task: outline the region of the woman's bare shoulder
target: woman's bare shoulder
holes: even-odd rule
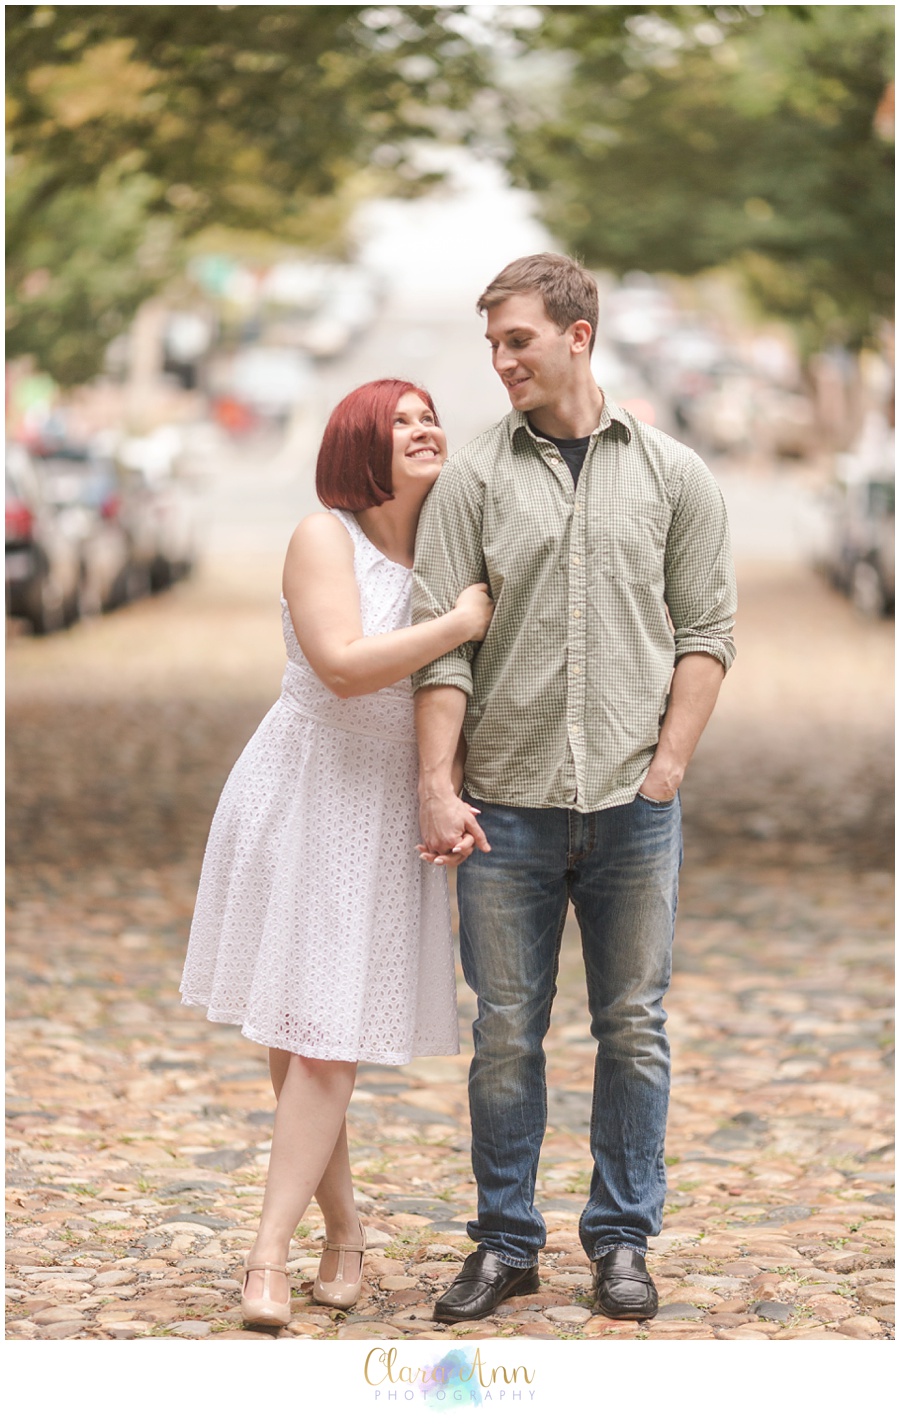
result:
[[[329,511],[321,510],[312,513],[304,517],[295,528],[289,544],[289,552],[293,550],[302,554],[313,554],[317,552],[336,552],[342,550],[352,550],[353,542],[345,525]]]
[[[331,511],[322,509],[312,512],[301,519],[294,531],[293,537],[300,537],[308,540],[331,539],[340,543],[350,541],[350,535],[343,521]]]
[[[342,521],[327,511],[317,511],[304,517],[294,530],[287,548],[284,567],[284,584],[293,585],[300,580],[343,577],[344,570],[352,577],[354,561],[354,545],[349,532]]]

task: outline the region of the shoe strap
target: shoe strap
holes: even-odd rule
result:
[[[362,1236],[362,1243],[352,1244],[333,1241],[326,1239],[324,1245],[324,1250],[346,1251],[350,1252],[363,1253],[366,1251],[367,1247],[365,1228],[361,1226]]]
[[[280,1265],[268,1262],[247,1262],[244,1269],[246,1274],[252,1271],[258,1270],[262,1271],[267,1270],[280,1272],[285,1275],[289,1274],[288,1267],[284,1265]]]

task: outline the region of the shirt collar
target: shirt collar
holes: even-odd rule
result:
[[[626,444],[630,442],[632,435],[632,429],[627,412],[613,402],[604,394],[604,405],[598,425],[591,434],[601,434],[615,426],[615,438],[623,440]],[[517,432],[524,429],[532,434],[526,413],[513,409],[506,418],[510,441],[514,442]]]

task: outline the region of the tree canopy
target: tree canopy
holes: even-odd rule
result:
[[[349,205],[361,195],[382,190],[410,194],[429,178],[413,161],[411,142],[436,137],[464,138],[476,120],[469,107],[485,80],[483,57],[459,30],[464,6],[62,6],[7,6],[9,355],[28,352],[64,384],[86,379],[98,369],[108,341],[126,326],[138,304],[172,272],[179,241],[210,225],[255,230],[320,248],[339,248]]]
[[[542,218],[559,240],[589,264],[621,273],[633,269],[688,274],[727,264],[737,267],[762,309],[795,322],[809,347],[835,340],[857,346],[871,333],[873,320],[893,310],[893,7],[820,5],[757,7],[655,7],[640,14],[634,6],[617,32],[608,12],[626,7],[543,6],[543,23],[529,47],[560,56],[561,64],[540,86],[513,88],[510,169],[519,183],[539,193]]]
[[[177,272],[185,240],[210,229],[263,232],[286,243],[342,253],[348,216],[360,199],[382,192],[411,195],[436,177],[427,172],[427,139],[482,143],[504,158],[514,181],[538,193],[543,219],[560,244],[596,268],[693,274],[725,264],[738,270],[764,310],[794,321],[809,348],[828,341],[862,343],[893,302],[892,6],[667,6],[47,5],[7,6],[8,355],[28,354],[65,386],[86,380],[100,369],[109,341],[127,327],[137,306]]]

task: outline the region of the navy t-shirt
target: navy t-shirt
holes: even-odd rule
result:
[[[591,437],[569,438],[560,438],[549,435],[539,429],[529,422],[535,434],[555,445],[570,471],[573,479],[573,483],[577,486],[577,481],[584,462]]]

